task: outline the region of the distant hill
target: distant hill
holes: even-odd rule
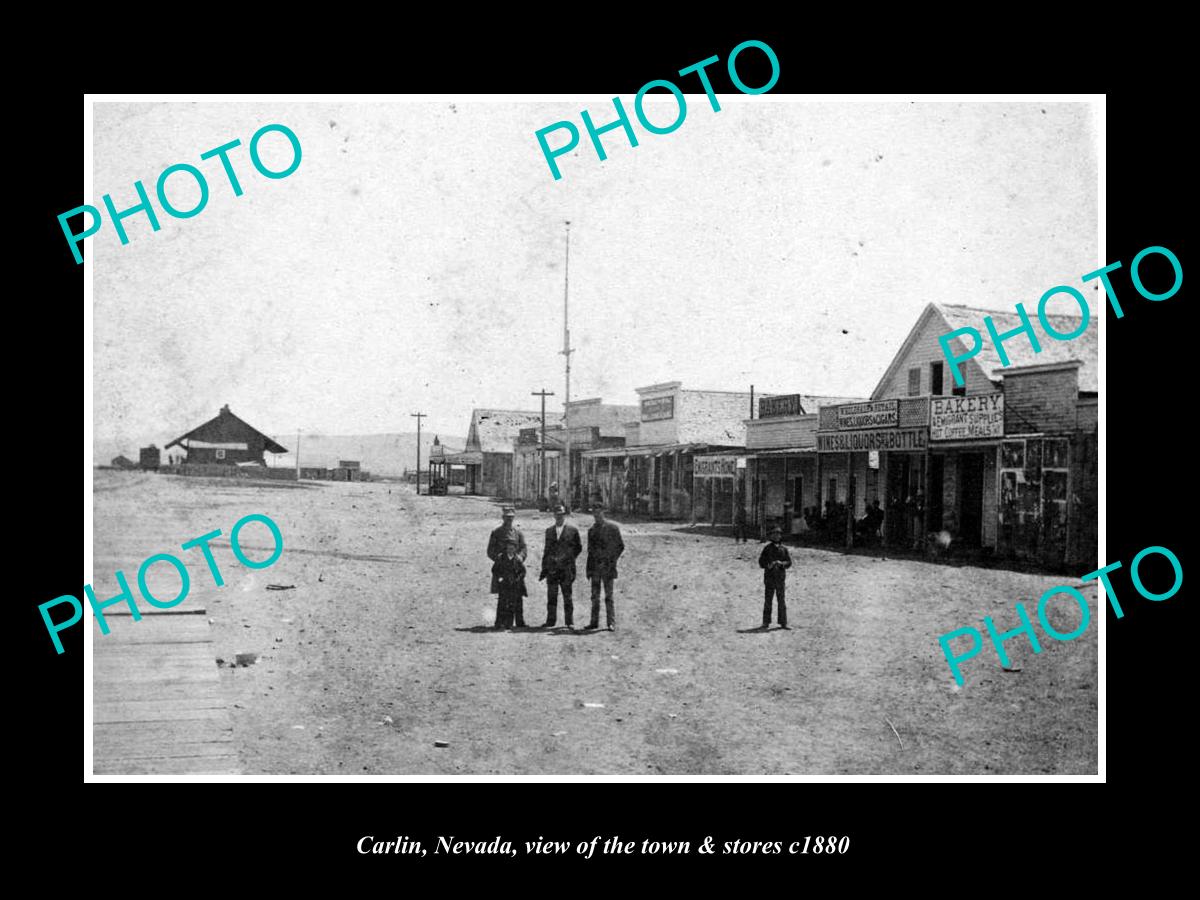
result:
[[[300,457],[301,466],[334,467],[341,460],[358,460],[364,470],[381,475],[401,475],[406,468],[412,470],[416,465],[416,432],[366,435],[335,435],[301,434]],[[148,439],[140,442],[132,441],[127,445],[109,441],[97,441],[94,450],[93,464],[108,465],[113,458],[122,454],[136,461],[139,446],[147,446],[152,442]],[[292,452],[276,455],[266,454],[268,465],[288,468],[295,465],[296,433],[269,435]],[[426,469],[434,435],[424,430],[421,435],[421,467]],[[442,436],[441,441],[450,453],[461,451],[465,445],[465,438]]]
[[[417,436],[415,432],[369,435],[334,435],[300,434],[300,466],[335,467],[340,460],[358,460],[364,470],[381,475],[400,475],[416,466],[416,446]],[[271,460],[270,465],[295,466],[295,433],[271,435],[273,439],[293,452],[278,455]],[[421,435],[421,463],[423,470],[427,466],[434,435],[423,431]],[[450,437],[440,439],[449,452],[460,452],[465,445],[465,438]]]

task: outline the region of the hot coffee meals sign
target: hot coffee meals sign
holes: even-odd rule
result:
[[[930,439],[937,441],[1003,437],[1004,431],[1004,395],[999,393],[965,397],[931,397],[930,420]]]
[[[845,431],[878,428],[894,428],[899,426],[898,400],[885,400],[837,406],[837,427],[839,431]]]

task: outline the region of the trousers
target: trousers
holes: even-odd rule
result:
[[[599,610],[601,585],[603,585],[605,597],[606,625],[615,625],[615,618],[613,596],[613,580],[610,576],[606,578],[594,577],[591,580],[591,625],[598,627],[599,621]]]
[[[557,617],[558,595],[561,587],[565,625],[569,627],[573,626],[573,584],[569,582],[557,583],[547,581],[547,624],[551,626],[556,625]]]
[[[509,594],[502,590],[498,595],[497,610],[495,626],[501,628],[526,627],[523,614],[523,598],[519,593]]]
[[[773,596],[777,598],[778,608],[778,625],[787,625],[787,611],[785,599],[785,583],[781,581],[775,584],[765,584],[765,597],[763,611],[763,627],[769,626],[771,619]]]

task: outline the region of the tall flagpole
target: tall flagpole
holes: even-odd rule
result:
[[[569,219],[565,222],[566,230],[566,243],[564,277],[564,346],[560,354],[565,356],[565,397],[563,422],[564,426],[565,450],[565,484],[563,490],[569,504],[573,502],[573,485],[571,467],[571,444],[569,414],[570,392],[570,356],[573,351],[570,346],[569,325]]]

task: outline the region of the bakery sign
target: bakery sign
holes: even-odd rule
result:
[[[1004,433],[1004,394],[995,393],[977,396],[931,397],[930,420],[930,439],[936,441],[1002,437]]]

